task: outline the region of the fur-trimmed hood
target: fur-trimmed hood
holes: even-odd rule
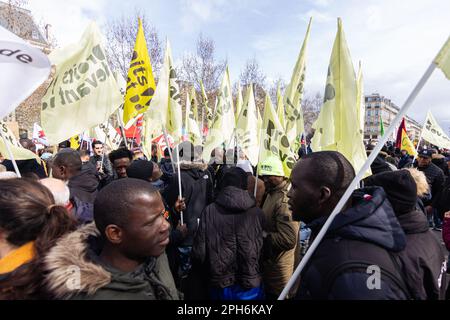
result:
[[[101,266],[91,261],[88,257],[88,241],[89,237],[99,237],[99,232],[93,222],[61,238],[53,248],[49,252],[45,258],[44,267],[47,274],[45,283],[47,288],[54,297],[58,299],[67,299],[82,292],[90,295],[111,282],[111,274]],[[80,277],[76,278],[79,273]]]
[[[180,169],[183,170],[190,170],[194,169],[203,171],[207,170],[208,166],[206,163],[200,162],[181,161],[180,164]]]

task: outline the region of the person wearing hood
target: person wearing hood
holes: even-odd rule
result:
[[[182,195],[186,207],[183,211],[183,221],[187,226],[188,234],[183,240],[178,248],[180,256],[180,267],[178,273],[179,279],[186,279],[192,266],[191,261],[191,254],[194,237],[198,227],[198,220],[204,208],[213,201],[213,183],[210,173],[207,169],[207,165],[203,163],[202,159],[197,159],[194,155],[194,145],[187,141],[180,144],[177,149],[179,154],[174,153],[175,157],[174,161],[179,161],[180,169]],[[180,197],[178,175],[174,175],[169,184],[162,194],[168,206],[172,208]]]
[[[66,182],[70,191],[70,199],[75,209],[75,215],[80,224],[92,222],[93,218],[93,204],[98,192],[97,190],[99,182],[92,168],[86,167],[84,171],[82,168],[82,162],[79,153],[73,149],[65,148],[58,152],[52,162],[52,174],[54,178],[62,180]]]
[[[180,298],[172,277],[164,251],[169,241],[169,224],[165,218],[165,209],[158,191],[146,182],[131,178],[114,181],[101,190],[95,201],[94,210],[95,223],[84,226],[60,239],[45,257],[44,264],[46,287],[54,299],[95,300],[176,300]]]
[[[394,172],[386,172],[374,175],[369,177],[364,180],[365,186],[378,186],[383,188],[402,228],[406,235],[406,249],[397,254],[400,259],[404,276],[412,299],[417,300],[436,300],[444,297],[446,281],[442,278],[445,274],[442,271],[445,264],[445,258],[440,244],[429,228],[426,216],[420,211],[416,209],[417,197],[417,185],[410,171],[404,169]],[[439,287],[442,283],[443,287]]]
[[[266,297],[270,300],[276,299],[286,285],[293,273],[296,260],[296,251],[299,228],[299,223],[292,220],[292,213],[288,206],[288,199],[287,194],[290,188],[290,184],[284,173],[282,162],[277,156],[272,156],[261,162],[259,170],[260,175],[265,185],[266,192],[262,207],[265,219],[264,228],[263,265],[263,275]]]
[[[343,300],[370,299],[378,300],[385,299],[405,300],[410,297],[400,268],[393,258],[406,247],[406,236],[388,200],[384,191],[380,186],[356,190],[344,209],[334,219],[321,242],[302,271],[300,285],[297,292],[297,299]],[[341,153],[333,151],[321,151],[304,156],[296,165],[291,174],[292,187],[289,193],[289,205],[292,210],[294,220],[305,222],[312,231],[312,242],[355,177],[355,172],[351,164]]]
[[[261,269],[259,263],[262,251],[263,241],[263,213],[261,209],[257,208],[255,200],[247,191],[247,174],[241,168],[232,168],[226,172],[222,180],[219,193],[215,202],[206,207],[201,216],[199,228],[195,238],[193,249],[193,258],[205,267],[209,276],[210,297],[214,300],[258,300],[263,298]]]
[[[413,161],[411,157],[406,150],[401,150],[400,160],[399,160],[397,169],[398,168],[399,169],[411,167],[413,165]]]

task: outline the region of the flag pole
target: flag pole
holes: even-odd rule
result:
[[[119,126],[122,134],[122,136],[124,140],[124,144],[127,148],[127,140],[124,128],[123,120],[120,115],[119,109],[121,108],[119,107],[116,112],[117,112],[117,117],[119,122]]]
[[[426,121],[427,117],[425,120],[424,126],[423,124],[419,139],[416,149],[415,155],[414,155],[412,163],[414,164],[414,162],[416,159],[418,154],[418,150],[421,142],[422,141],[422,137],[423,129],[424,128],[426,124]]]
[[[10,159],[13,165],[15,171],[19,179],[20,177],[21,179],[21,175],[19,170],[15,159],[11,149],[4,135],[2,130],[0,130],[0,134],[6,147],[8,152],[11,159]]]
[[[179,199],[182,199],[182,190],[181,177],[180,162],[179,149],[179,145],[178,143],[176,147],[177,161],[177,171],[178,177],[179,195]],[[183,211],[180,211],[181,226],[182,225],[184,224],[183,214]]]
[[[258,158],[256,168],[256,176],[255,174],[256,181],[255,179],[254,196],[256,200],[257,190],[257,186],[259,177],[259,173],[258,169],[261,153],[262,136],[263,129],[260,129],[260,137],[258,153]]]
[[[166,144],[169,151],[169,154],[171,161],[172,168],[175,173],[175,168],[173,156],[172,151],[170,147],[170,146],[167,133],[165,126],[163,126],[163,133]]]
[[[306,254],[303,258],[289,281],[278,298],[278,300],[284,300],[296,281],[298,277],[308,262],[324,236],[337,214],[340,212],[351,196],[355,188],[357,188],[359,182],[370,167],[370,166],[394,130],[396,125],[400,123],[401,120],[408,110],[421,90],[432,74],[436,67],[436,64],[432,62],[409,96],[390,126],[387,132],[377,144],[374,149],[370,154],[368,158],[343,195],[314,240]]]

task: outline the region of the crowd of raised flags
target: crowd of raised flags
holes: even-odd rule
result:
[[[298,158],[297,154],[306,135],[301,105],[305,84],[307,48],[312,23],[311,19],[289,84],[283,96],[278,86],[275,104],[266,93],[262,116],[256,105],[253,85],[237,90],[236,103],[233,98],[229,69],[225,69],[214,107],[210,108],[207,92],[200,80],[202,102],[197,101],[197,93],[193,86],[183,101],[172,56],[170,42],[166,42],[164,61],[156,84],[141,21],[139,27],[126,81],[109,66],[102,41],[102,35],[94,22],[90,24],[78,42],[64,48],[54,50],[48,57],[8,31],[0,27],[0,62],[4,71],[0,75],[0,117],[5,117],[47,79],[54,67],[46,93],[42,99],[41,126],[35,125],[33,139],[44,146],[53,145],[70,139],[72,148],[83,147],[83,141],[101,140],[112,150],[117,149],[125,138],[124,131],[134,124],[138,135],[142,138],[142,148],[149,159],[154,142],[173,147],[186,140],[203,148],[203,161],[208,162],[214,149],[219,147],[237,150],[261,172],[261,163],[274,157],[281,161],[284,176],[289,178]],[[312,127],[315,131],[311,143],[312,151],[338,151],[348,159],[357,173],[354,182],[370,174],[370,164],[401,120],[397,134],[396,147],[416,157],[417,149],[408,137],[403,116],[436,66],[450,79],[450,37],[385,134],[382,120],[380,143],[368,159],[364,144],[364,90],[361,63],[356,74],[343,31],[342,21],[338,19],[338,26],[327,72],[323,104],[317,120]],[[0,122],[0,152],[4,158],[13,160],[40,159],[35,153],[22,147],[6,124]],[[450,140],[429,111],[420,138],[442,148],[450,149]],[[290,287],[314,251],[330,223],[348,199],[356,184],[352,183],[338,204],[297,270],[281,297],[285,296]],[[110,123],[111,115],[116,115],[120,123],[120,134]],[[178,173],[181,193],[180,165],[178,162]],[[185,104],[185,117],[182,110]]]
[[[289,84],[283,96],[278,86],[275,107],[267,95],[262,118],[256,106],[252,84],[245,88],[245,99],[239,85],[234,105],[229,71],[226,67],[214,107],[210,108],[207,94],[201,81],[199,83],[201,90],[202,119],[199,118],[199,106],[194,85],[186,98],[183,122],[181,94],[168,40],[163,65],[156,85],[141,20],[126,81],[109,67],[102,41],[102,35],[94,22],[90,24],[78,42],[64,48],[55,50],[47,57],[4,29],[0,29],[0,40],[15,44],[9,50],[19,52],[23,51],[33,55],[32,62],[27,63],[9,56],[0,56],[3,60],[7,59],[1,80],[3,101],[1,116],[6,116],[11,111],[47,78],[52,64],[55,68],[46,93],[42,100],[41,122],[42,128],[38,131],[45,134],[47,144],[54,145],[69,138],[76,147],[81,136],[104,141],[112,149],[116,149],[122,140],[109,122],[111,115],[118,114],[124,130],[136,123],[140,116],[143,123],[138,133],[142,140],[142,146],[148,157],[152,142],[165,131],[177,143],[188,139],[195,145],[203,145],[203,159],[208,162],[212,150],[217,147],[239,147],[253,165],[272,154],[281,157],[287,178],[296,159],[302,140],[306,135],[301,104],[305,85],[307,47],[312,23],[311,19]],[[324,93],[324,102],[317,120],[311,127],[316,131],[310,143],[313,151],[330,150],[339,151],[349,159],[357,171],[367,159],[363,141],[365,104],[361,63],[356,76],[345,38],[341,20],[338,18],[338,28],[329,64]],[[448,138],[441,129],[426,130],[430,127],[439,128],[436,122],[429,113],[422,139],[443,147],[449,147]],[[7,158],[14,156],[18,160],[36,157],[26,150],[22,150],[19,144],[1,142],[0,152]],[[409,139],[404,126],[400,126],[397,145],[415,156],[415,147]],[[449,46],[448,41],[434,61],[448,77]],[[10,83],[27,78],[20,91]],[[11,131],[6,136],[11,137]]]

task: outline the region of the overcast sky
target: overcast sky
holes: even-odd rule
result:
[[[263,68],[269,83],[280,77],[287,82],[290,78],[305,34],[308,20],[311,15],[313,20],[307,58],[306,90],[311,93],[324,91],[327,69],[337,26],[337,16],[341,18],[356,72],[358,61],[362,61],[366,95],[377,91],[401,106],[450,34],[450,0],[291,0],[136,0],[132,1],[114,0],[29,0],[29,6],[38,21],[42,20],[52,25],[52,31],[61,46],[78,40],[89,21],[93,19],[102,28],[109,19],[123,15],[131,15],[136,7],[145,11],[151,23],[158,31],[162,39],[170,39],[175,62],[179,61],[185,52],[193,51],[199,31],[215,40],[218,58],[228,58],[232,80],[236,80],[247,59],[255,57]],[[424,121],[428,109],[430,109],[446,132],[450,130],[450,83],[438,69],[418,97],[408,114],[420,123]]]

